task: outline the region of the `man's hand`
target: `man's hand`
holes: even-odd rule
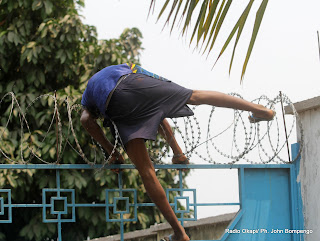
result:
[[[123,164],[125,163],[124,160],[123,156],[120,153],[116,152],[111,156],[111,157],[108,163],[109,164]],[[111,169],[113,172],[118,173],[120,172],[120,169],[116,168],[118,169]]]

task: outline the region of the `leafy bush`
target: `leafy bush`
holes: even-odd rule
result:
[[[83,24],[77,10],[85,4],[82,0],[33,0],[0,0],[0,140],[0,163],[55,163],[58,157],[60,163],[74,164],[85,163],[77,152],[75,141],[71,133],[66,102],[67,97],[71,105],[79,104],[88,79],[95,72],[109,65],[127,62],[139,63],[142,35],[137,28],[125,29],[118,39],[98,40],[95,27]],[[0,189],[12,189],[12,203],[42,203],[41,188],[56,188],[55,170],[2,170],[0,174]],[[109,170],[86,170],[62,170],[61,175],[61,188],[75,189],[77,203],[104,203],[104,189],[117,187],[117,176]],[[38,208],[13,209],[13,223],[0,225],[0,240],[49,240],[56,237],[57,229],[56,224],[46,224],[42,222],[42,211]],[[119,223],[105,223],[105,210],[90,208],[76,208],[76,223],[62,225],[64,240],[80,240],[119,233]],[[103,159],[96,145],[81,127],[78,114],[76,110],[72,114],[74,131],[81,147],[88,160]],[[156,208],[147,208],[140,211],[137,222],[126,223],[125,227],[126,231],[145,228],[154,223],[163,221],[163,217]],[[144,189],[136,170],[123,172],[124,187],[137,188],[139,202],[151,202]],[[163,171],[158,171],[163,185],[168,188],[178,185],[174,182],[177,171]],[[56,119],[54,96],[55,90],[61,122],[58,140],[62,145],[57,154],[56,143],[57,139],[55,123]],[[13,91],[14,95],[6,94]],[[13,97],[17,97],[17,103]]]

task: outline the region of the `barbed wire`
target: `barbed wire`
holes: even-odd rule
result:
[[[7,162],[16,164],[19,163],[31,163],[34,158],[43,163],[48,164],[56,164],[60,162],[68,146],[87,163],[91,165],[101,162],[105,166],[109,163],[113,154],[120,148],[123,154],[122,142],[116,124],[112,122],[113,127],[115,131],[114,142],[114,147],[110,155],[106,154],[102,146],[90,137],[94,154],[94,159],[87,157],[77,137],[73,122],[74,119],[73,114],[80,114],[82,108],[80,104],[72,104],[68,97],[64,100],[62,105],[58,106],[58,100],[56,96],[51,94],[45,94],[37,97],[31,101],[24,111],[13,92],[9,92],[3,96],[0,102],[0,108],[5,109],[3,107],[4,99],[10,97],[11,101],[6,113],[8,113],[6,122],[0,126],[0,142],[9,139],[4,137],[6,131],[10,133],[9,126],[13,129],[19,125],[20,127],[20,140],[19,155],[16,157],[10,157],[0,144],[0,152]],[[212,107],[206,122],[201,118],[202,124],[206,124],[206,128],[203,128],[198,120],[197,112],[194,116],[174,119],[171,119],[175,137],[184,149],[183,154],[189,159],[196,157],[206,162],[216,164],[234,164],[242,161],[254,164],[281,163],[288,163],[288,159],[279,155],[285,147],[287,139],[283,140],[280,135],[282,129],[279,123],[279,119],[276,115],[273,121],[252,124],[242,116],[248,112],[242,111],[234,110],[232,121],[223,128],[217,128],[219,133],[213,134],[218,123],[218,117],[214,117],[217,108]],[[29,109],[37,102],[45,98],[50,98],[54,104],[52,112],[48,111],[52,116],[48,126],[37,146],[33,144],[32,133],[27,118]],[[148,141],[147,145],[150,156],[153,161],[158,164],[164,163],[167,158],[173,158],[174,156],[170,148],[171,140],[165,135],[166,142],[164,146],[159,146],[159,141]],[[56,120],[56,152],[57,158],[55,162],[48,162],[41,157],[41,148],[48,138],[50,131],[53,131]],[[293,116],[291,125],[288,134],[288,139],[293,133],[297,124],[299,127],[301,141],[299,153],[301,154],[304,138],[302,126],[299,116],[293,104],[287,96],[282,93],[282,101],[293,109]],[[264,95],[251,102],[262,104],[274,110],[278,108],[281,101],[281,95],[277,95],[273,100]],[[231,146],[230,150],[224,151],[223,149],[230,138],[219,142],[218,138],[227,134],[231,135]],[[20,123],[12,123],[14,111]],[[65,108],[67,116],[61,116],[60,108]],[[230,93],[230,95],[242,98],[242,96],[236,93]],[[25,152],[30,152],[28,159],[25,158]],[[254,153],[254,157],[248,157],[249,153]],[[195,113],[199,107],[193,107]],[[223,124],[227,120],[223,118]],[[67,131],[62,131],[64,127]],[[80,116],[75,117],[79,120]]]

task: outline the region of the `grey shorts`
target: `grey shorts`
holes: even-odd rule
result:
[[[130,74],[120,83],[114,91],[107,109],[107,114],[115,123],[119,132],[122,142],[124,145],[132,139],[141,138],[148,140],[155,140],[159,126],[164,118],[172,118],[177,117],[190,116],[194,114],[190,108],[186,104],[192,94],[192,90],[185,88],[170,81],[164,81],[142,74]]]

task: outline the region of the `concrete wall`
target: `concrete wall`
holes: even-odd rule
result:
[[[300,172],[297,180],[301,183],[301,192],[303,204],[304,224],[306,229],[312,229],[313,233],[309,235],[305,235],[305,241],[320,241],[320,166],[320,97],[310,99],[294,104],[294,105],[301,119],[304,136],[304,145],[300,165]],[[299,126],[297,132],[298,134],[299,143],[301,139]],[[286,108],[286,113],[290,113],[290,109]]]
[[[301,158],[299,179],[301,183],[301,188],[304,211],[304,221],[306,229],[312,229],[314,233],[310,235],[305,235],[305,241],[319,241],[320,239],[320,178],[320,108],[316,108],[299,113],[301,118],[304,132],[304,150]]]
[[[218,216],[201,219],[197,221],[189,221],[184,223],[184,226],[188,234],[190,234],[192,240],[219,240],[223,234],[224,234],[225,230],[236,214],[237,213],[227,214]],[[131,232],[124,234],[124,239],[132,241],[157,241],[173,233],[171,228],[168,223],[161,223],[163,224],[153,225],[148,229]],[[120,235],[115,235],[102,238],[94,239],[92,241],[120,241]]]

